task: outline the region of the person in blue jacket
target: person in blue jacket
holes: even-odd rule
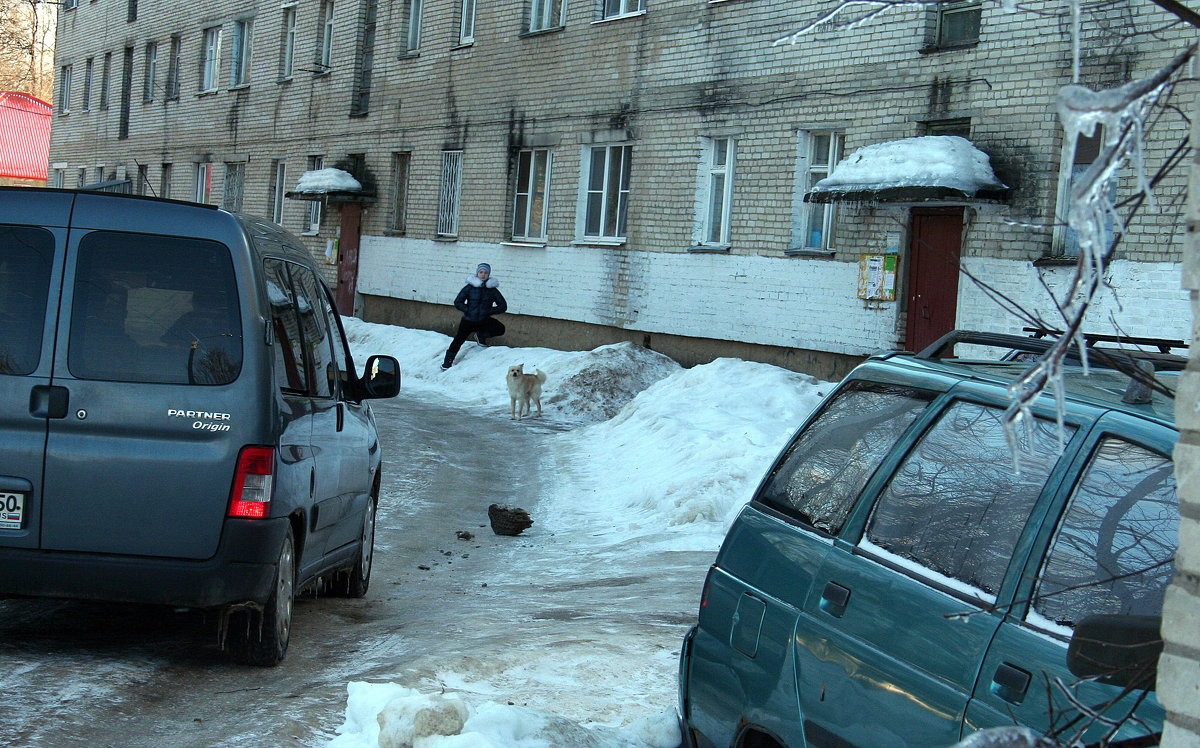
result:
[[[486,345],[489,338],[500,336],[504,333],[506,327],[492,316],[507,311],[507,303],[498,288],[498,280],[491,276],[491,265],[481,262],[477,267],[474,275],[467,278],[467,282],[454,300],[454,305],[463,315],[455,335],[446,353],[442,366],[443,371],[450,368],[464,341],[474,332],[480,345]]]

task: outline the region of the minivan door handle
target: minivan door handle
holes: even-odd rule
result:
[[[1011,703],[1020,704],[1023,700],[1032,679],[1031,673],[1007,663],[1001,663],[997,668],[993,676],[993,692],[1000,698]]]
[[[38,418],[58,419],[65,418],[68,410],[69,392],[65,387],[45,385],[36,385],[31,389],[29,409],[31,416]]]
[[[823,591],[820,603],[820,609],[834,617],[842,617],[846,610],[851,594],[851,590],[830,580],[826,585]]]

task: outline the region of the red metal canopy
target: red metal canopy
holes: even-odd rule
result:
[[[28,94],[18,92],[0,92],[0,177],[8,177],[41,180],[47,180],[52,106]]]

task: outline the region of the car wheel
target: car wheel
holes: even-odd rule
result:
[[[375,526],[376,521],[377,503],[375,496],[371,496],[367,503],[362,524],[359,548],[352,569],[342,574],[343,584],[340,591],[347,597],[362,598],[368,591],[373,562]]]
[[[261,666],[274,666],[283,660],[289,644],[295,591],[295,555],[293,534],[289,526],[276,565],[275,579],[271,594],[262,610],[244,610],[230,616],[225,641],[225,647],[235,661],[245,664]]]

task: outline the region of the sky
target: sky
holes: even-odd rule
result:
[[[368,353],[386,353],[400,360],[403,389],[412,397],[449,401],[464,406],[485,406],[499,418],[510,417],[504,372],[509,365],[523,364],[525,372],[545,371],[542,424],[552,425],[545,438],[556,459],[574,468],[557,474],[553,485],[538,500],[538,532],[568,536],[574,553],[600,554],[619,546],[607,564],[627,564],[632,573],[675,551],[717,552],[725,532],[791,434],[833,385],[771,365],[726,358],[686,369],[665,356],[625,342],[580,352],[466,344],[450,371],[439,368],[450,338],[440,333],[343,319],[359,365]],[[511,672],[497,670],[492,683],[485,673],[469,683],[448,683],[434,693],[404,683],[348,682],[345,721],[327,748],[505,748],[675,748],[679,741],[673,693],[661,688],[648,698],[643,678],[616,670],[556,666],[549,661],[532,664],[522,673],[537,709],[487,699],[512,687]],[[615,716],[608,703],[591,705],[578,694],[624,690],[626,697],[606,701],[640,705]],[[674,683],[672,652],[652,658],[659,682]],[[586,583],[590,565],[564,564],[560,572]],[[563,682],[577,672],[581,682]],[[590,497],[582,509],[576,497]]]

